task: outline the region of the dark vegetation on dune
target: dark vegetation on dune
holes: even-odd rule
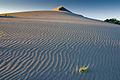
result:
[[[16,18],[12,16],[11,16],[8,14],[2,14],[1,13],[0,18]]]
[[[110,19],[103,20],[106,22],[117,24],[119,24],[120,26],[120,20],[118,20],[114,18]]]
[[[7,14],[4,14],[0,15],[0,16],[5,17],[10,16]]]

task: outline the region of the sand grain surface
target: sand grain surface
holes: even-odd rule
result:
[[[70,13],[53,12],[51,11],[46,12],[42,11],[43,12],[22,13],[10,14],[14,16],[14,18],[0,18],[0,80],[55,80],[119,80],[120,78],[120,26],[103,22],[93,20],[85,18],[82,16],[76,16]],[[88,72],[79,73],[79,68],[84,65],[88,65],[89,63],[90,65]],[[2,32],[4,32],[4,36],[2,36]]]

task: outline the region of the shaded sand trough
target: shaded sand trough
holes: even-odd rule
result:
[[[0,18],[0,31],[4,32],[4,36],[0,37],[0,80],[55,80],[119,80],[120,78],[120,26],[99,21],[92,20],[75,14],[66,12],[46,11],[37,11],[33,12],[13,13],[12,12],[11,16],[14,16],[14,18]],[[88,72],[79,73],[79,68],[84,65],[87,65],[90,64],[90,68],[89,66]]]

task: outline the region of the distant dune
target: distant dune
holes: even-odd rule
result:
[[[120,61],[119,63],[120,57],[120,26],[118,25],[108,23],[100,21],[87,18],[81,15],[78,15],[68,11],[61,11],[57,10],[59,11],[34,11],[28,12],[12,13],[8,14],[13,17],[6,18],[8,17],[0,17],[0,80],[119,80],[120,78]],[[88,72],[82,72],[84,73],[79,72],[79,68],[83,66],[90,64],[89,69],[88,67]]]

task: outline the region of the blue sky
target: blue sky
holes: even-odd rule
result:
[[[49,10],[57,7],[62,5],[66,8],[70,10],[74,13],[80,14],[87,17],[97,19],[103,20],[107,18],[116,18],[120,20],[120,0],[0,0],[0,13],[18,12],[25,11],[29,11],[44,10]]]

